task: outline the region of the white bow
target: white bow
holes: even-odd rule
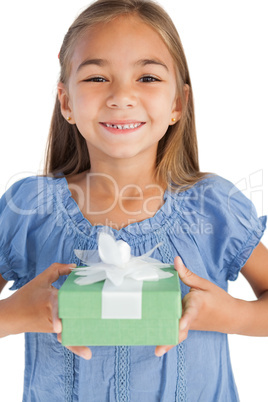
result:
[[[86,267],[76,268],[74,270],[79,277],[74,281],[80,285],[89,285],[103,280],[108,279],[116,286],[120,286],[126,277],[139,281],[155,281],[173,276],[171,273],[162,271],[163,268],[169,268],[171,264],[166,264],[162,263],[156,259],[150,257],[154,250],[162,244],[158,244],[148,252],[138,257],[131,256],[131,247],[123,240],[116,241],[114,237],[105,231],[99,233],[98,244],[98,252],[89,250],[74,250],[75,254],[81,261],[87,265]]]

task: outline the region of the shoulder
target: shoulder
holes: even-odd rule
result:
[[[228,180],[222,177],[217,175],[209,174],[202,179],[189,189],[185,191],[185,195],[198,194],[202,194],[202,195],[206,194],[208,198],[208,196],[215,197],[219,196],[228,197],[234,192],[234,189],[238,190],[234,184]]]
[[[63,196],[65,185],[65,178],[60,178],[54,179],[54,178],[43,176],[32,176],[20,180],[11,185],[1,198],[0,203],[0,211],[2,211],[6,208],[10,209],[12,212],[24,215],[29,215],[34,214],[37,210],[45,205],[51,204],[57,198]]]
[[[220,209],[224,209],[227,214],[228,211],[232,213],[232,209],[241,208],[248,208],[252,209],[253,205],[249,199],[230,181],[220,176],[210,174],[189,189],[179,194],[183,207],[188,208],[192,208],[198,212],[219,212]]]
[[[54,178],[46,176],[31,176],[22,179],[16,182],[9,186],[5,194],[4,195],[8,193],[13,194],[20,193],[25,195],[26,196],[30,197],[31,195],[35,195],[45,190],[46,189],[50,189],[56,185],[57,185],[65,179],[64,177],[58,178]]]
[[[213,225],[213,232],[217,231],[221,233],[241,230],[262,232],[266,221],[265,217],[258,219],[257,213],[254,205],[251,200],[246,197],[233,183],[220,176],[210,174],[190,188],[182,192],[174,193],[170,196],[175,200],[176,209],[183,221],[188,225],[197,225],[206,224]]]
[[[59,220],[59,210],[58,206],[59,200],[63,197],[62,193],[66,187],[64,179],[54,179],[46,177],[36,176],[32,176],[18,181],[9,187],[0,200],[0,273],[7,281],[12,280],[15,282],[11,289],[16,289],[23,285],[35,276],[37,264],[41,251],[53,232],[54,238],[61,235],[61,231],[63,226],[57,225]]]

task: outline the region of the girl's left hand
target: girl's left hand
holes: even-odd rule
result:
[[[179,325],[179,343],[187,338],[189,330],[214,331],[225,333],[232,333],[232,323],[236,319],[235,312],[237,299],[234,298],[221,288],[211,282],[196,275],[185,267],[180,257],[176,257],[174,261],[174,267],[177,271],[182,282],[186,285],[190,287],[190,292],[182,299],[182,316]],[[172,345],[170,346],[157,346],[155,350],[156,356],[161,356],[176,345]]]

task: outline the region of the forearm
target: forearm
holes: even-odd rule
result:
[[[9,298],[1,300],[0,301],[0,338],[13,334],[19,333],[19,321],[15,315],[14,317],[12,306],[12,301],[10,297]]]
[[[251,336],[268,336],[268,289],[260,296],[258,300],[254,301],[246,301],[238,299],[234,299],[237,307],[236,314],[236,318],[231,325],[231,329],[230,333]]]

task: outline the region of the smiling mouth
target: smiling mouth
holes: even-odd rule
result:
[[[126,124],[120,123],[122,124],[106,123],[102,122],[101,124],[106,127],[109,128],[117,130],[131,130],[136,129],[145,124],[146,123],[140,122],[135,122]]]

